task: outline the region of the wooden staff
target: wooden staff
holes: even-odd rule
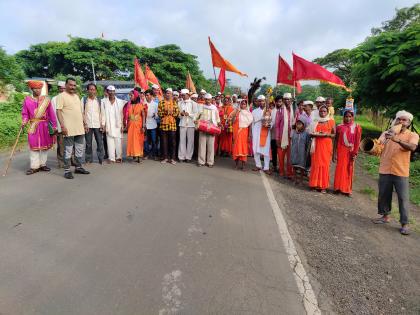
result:
[[[24,125],[21,125],[21,126],[16,139],[13,147],[9,158],[7,162],[7,164],[5,170],[3,174],[3,176],[6,176],[12,159],[17,145],[21,134],[24,127]]]

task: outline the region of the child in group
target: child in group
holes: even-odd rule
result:
[[[308,158],[308,151],[310,146],[311,139],[309,133],[305,129],[305,122],[303,118],[302,119],[298,118],[296,121],[296,129],[292,130],[291,143],[291,163],[293,167],[294,171],[294,181],[295,185],[303,185],[303,177],[307,172],[309,167]]]

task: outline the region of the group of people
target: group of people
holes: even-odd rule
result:
[[[60,165],[64,167],[64,177],[68,179],[74,178],[69,166],[74,165],[76,174],[89,174],[82,163],[93,163],[92,141],[95,137],[98,162],[121,163],[123,159],[123,134],[127,132],[126,156],[139,163],[148,158],[175,165],[177,161],[189,163],[196,154],[197,166],[214,167],[215,155],[231,156],[237,169],[244,170],[249,156],[253,156],[255,163],[254,171],[262,171],[269,175],[276,171],[282,177],[293,180],[296,185],[303,185],[303,178],[308,176],[309,188],[325,193],[330,186],[330,167],[332,162],[336,163],[333,191],[351,196],[355,161],[358,153],[362,132],[361,126],[355,123],[352,107],[344,110],[342,123],[335,126],[333,100],[319,97],[313,102],[309,100],[299,102],[294,109],[291,92],[273,98],[260,95],[248,103],[246,95],[211,95],[202,89],[198,95],[184,88],[178,92],[168,88],[163,93],[157,85],[146,91],[136,88],[131,91],[129,102],[116,98],[114,86],[107,86],[103,99],[97,98],[97,86],[91,82],[87,86],[87,96],[81,99],[76,92],[76,81],[70,77],[59,86],[59,94],[51,99],[41,95],[42,82],[33,81],[27,82],[34,95],[25,98],[22,111],[22,125],[29,124],[28,139],[30,150],[30,169],[25,173],[30,175],[40,171],[49,171],[46,152],[53,146],[55,137],[57,144],[57,157]],[[396,179],[395,175],[408,178],[410,153],[416,149],[418,142],[418,135],[414,133],[404,134],[413,118],[411,114],[401,111],[394,123],[404,126],[398,134],[386,133],[381,138],[384,153],[381,159],[378,209],[382,217],[374,223],[385,223],[389,221],[390,197],[393,185],[404,197],[399,198],[402,226],[407,224],[408,181]],[[403,166],[395,166],[397,156]]]

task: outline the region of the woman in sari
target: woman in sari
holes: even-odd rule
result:
[[[330,119],[328,115],[328,108],[323,104],[319,109],[319,118],[310,125],[310,134],[312,138],[311,149],[311,167],[309,181],[309,185],[312,190],[318,190],[322,193],[326,193],[326,190],[329,186],[329,176],[330,164],[332,159],[333,149],[333,139],[335,136],[335,124],[334,120]]]
[[[146,113],[147,110],[145,105],[141,103],[140,95],[137,90],[130,91],[130,101],[127,107],[126,123],[127,127],[127,156],[131,157],[139,163],[140,163],[143,156],[145,127]]]
[[[350,197],[352,193],[352,188],[354,163],[359,149],[362,131],[360,125],[354,123],[354,112],[351,110],[345,110],[343,117],[343,123],[337,126],[336,133],[337,135],[335,139],[333,161],[337,163],[336,166],[334,181],[334,190],[336,193],[340,192]]]
[[[235,163],[235,168],[238,169],[239,162],[241,162],[239,169],[244,170],[244,166],[247,160],[248,152],[248,139],[249,127],[253,120],[253,116],[247,108],[247,102],[244,98],[240,103],[240,108],[233,111],[230,116],[233,126],[233,141],[232,156]]]

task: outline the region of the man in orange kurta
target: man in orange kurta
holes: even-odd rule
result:
[[[131,101],[127,106],[127,130],[128,128],[127,137],[127,156],[133,157],[139,164],[143,156],[144,142],[145,125],[146,113],[147,110],[144,104],[141,104],[139,92],[134,89],[130,94]]]
[[[222,155],[228,156],[232,154],[233,129],[232,122],[228,119],[230,115],[234,109],[232,105],[230,95],[226,95],[224,99],[223,104],[219,112],[220,117],[222,126],[222,130],[219,143],[221,154]]]

